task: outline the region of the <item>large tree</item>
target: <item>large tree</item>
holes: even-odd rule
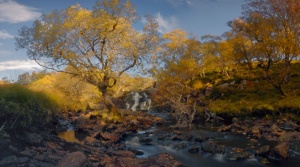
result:
[[[288,82],[292,72],[291,65],[292,60],[295,60],[300,54],[300,1],[294,0],[249,0],[247,4],[244,5],[243,10],[243,16],[239,19],[237,19],[231,23],[235,29],[233,30],[240,32],[252,41],[253,48],[255,51],[255,57],[252,59],[258,62],[258,66],[263,69],[265,77],[282,95],[287,96],[282,86]]]
[[[28,56],[42,66],[56,71],[69,73],[71,75],[79,78],[97,87],[102,94],[105,103],[109,110],[115,110],[109,98],[108,89],[116,84],[117,78],[127,71],[132,70],[142,66],[145,62],[151,58],[151,53],[158,42],[157,25],[152,17],[146,17],[147,22],[144,27],[143,32],[135,30],[132,26],[137,21],[138,17],[133,6],[130,1],[116,0],[103,0],[96,3],[92,10],[85,9],[78,5],[72,6],[64,10],[52,12],[44,15],[33,23],[32,27],[22,27],[19,31],[19,35],[16,39],[17,49],[26,49]]]

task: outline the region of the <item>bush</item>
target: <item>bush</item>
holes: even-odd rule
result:
[[[28,128],[31,126],[39,126],[44,125],[50,122],[54,113],[57,108],[57,104],[52,101],[49,97],[42,93],[38,92],[32,91],[22,86],[18,85],[0,85],[0,117],[1,127],[5,123],[4,129]]]

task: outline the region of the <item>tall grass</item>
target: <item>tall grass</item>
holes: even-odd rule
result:
[[[44,94],[40,92],[36,92],[28,89],[20,85],[12,84],[8,84],[6,85],[0,85],[0,118],[1,126],[6,125],[2,128],[5,129],[28,128],[31,126],[39,126],[47,124],[52,119],[52,115],[56,112],[57,108],[57,104],[50,98]]]

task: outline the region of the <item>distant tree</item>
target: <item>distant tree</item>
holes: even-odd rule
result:
[[[31,75],[29,72],[25,72],[25,73],[19,75],[18,78],[17,83],[20,84],[28,84],[36,81],[44,77],[45,75],[50,74],[46,71],[48,70],[44,70],[37,72],[33,71]]]
[[[300,6],[300,2],[296,0],[249,0],[248,3],[243,6],[243,16],[239,19],[237,19],[231,23],[235,27],[235,31],[243,33],[247,38],[251,40],[255,54],[254,60],[258,62],[258,67],[263,69],[266,80],[270,82],[283,96],[287,96],[284,90],[283,85],[289,82],[292,73],[291,64],[292,60],[295,60],[300,54]]]
[[[35,21],[32,27],[22,27],[19,31],[19,35],[16,39],[17,49],[27,49],[27,55],[42,66],[56,71],[69,73],[71,75],[79,78],[97,87],[102,94],[104,102],[110,111],[117,111],[110,99],[107,90],[115,85],[118,77],[127,71],[136,69],[143,66],[147,60],[149,60],[158,40],[157,25],[152,17],[146,17],[147,22],[142,32],[135,30],[132,26],[138,18],[130,1],[116,0],[103,0],[96,3],[92,10],[85,9],[77,5],[73,6],[61,11],[55,11],[44,15],[39,19]]]

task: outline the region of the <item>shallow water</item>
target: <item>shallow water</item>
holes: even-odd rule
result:
[[[184,141],[160,140],[158,138],[159,135],[165,135],[175,132],[168,127],[175,122],[171,120],[167,120],[163,126],[153,127],[150,129],[144,131],[140,131],[135,135],[127,138],[125,142],[126,146],[144,151],[143,155],[137,157],[143,158],[160,153],[168,153],[184,164],[193,167],[220,167],[218,166],[227,167],[300,167],[300,145],[299,141],[292,141],[290,147],[290,157],[286,160],[279,161],[275,160],[269,160],[270,164],[262,164],[260,159],[255,158],[253,150],[252,149],[251,158],[234,161],[227,159],[225,154],[218,154],[206,153],[201,151],[198,153],[189,153],[187,150],[193,146],[201,147],[201,143]],[[187,134],[193,136],[204,136],[209,137],[209,140],[215,141],[219,145],[224,145],[230,147],[240,148],[244,149],[252,146],[255,148],[259,148],[264,145],[270,145],[272,149],[277,142],[273,141],[260,140],[256,143],[251,143],[248,137],[244,135],[236,135],[228,133],[218,133],[215,124],[197,123],[191,128],[187,129],[177,130],[177,133]],[[59,137],[71,142],[83,143],[85,137],[71,128],[67,131],[58,133],[58,137]],[[152,139],[151,145],[144,145],[140,144],[139,139],[142,135]],[[186,143],[187,147],[179,150],[175,146],[181,143]],[[153,134],[149,134],[149,132],[153,132]]]

